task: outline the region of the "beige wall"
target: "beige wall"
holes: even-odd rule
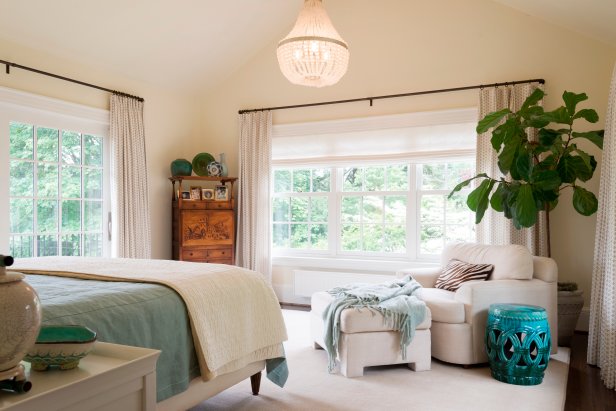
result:
[[[605,114],[611,70],[616,59],[616,48],[526,15],[487,0],[441,0],[429,1],[407,0],[330,0],[325,4],[330,16],[343,38],[350,44],[351,56],[349,71],[339,84],[322,90],[290,85],[278,70],[275,54],[276,44],[269,44],[251,61],[202,100],[201,130],[208,143],[206,149],[212,153],[227,152],[231,175],[237,173],[237,110],[242,109],[323,101],[534,78],[545,78],[547,91],[546,106],[551,109],[559,105],[560,96],[565,89],[577,92],[586,92],[590,97],[589,107],[596,108],[602,120]],[[576,280],[589,296],[594,243],[595,217],[581,217],[572,210],[568,193],[552,216],[552,232],[553,254],[559,265],[561,281]],[[476,105],[476,92],[461,92],[374,102],[374,108],[362,103],[281,111],[274,112],[274,123],[281,123],[418,111]],[[279,287],[289,287],[290,273],[277,267],[274,271],[274,284]],[[597,175],[587,186],[594,191],[598,191],[598,180]],[[592,147],[584,147],[600,157]]]
[[[189,146],[197,135],[197,102],[188,96],[175,94],[165,91],[164,85],[151,85],[98,70],[94,67],[86,66],[77,61],[66,61],[39,50],[34,50],[0,39],[0,58],[6,60],[129,93],[145,98],[145,109],[144,114],[146,134],[146,152],[148,164],[148,187],[151,206],[152,244],[152,254],[154,258],[171,258],[171,185],[167,179],[169,175],[169,164],[174,158],[183,157],[191,158],[195,151]],[[12,69],[10,75],[5,75],[3,65],[0,77],[0,86],[8,87],[98,108],[108,109],[108,93],[16,69]]]

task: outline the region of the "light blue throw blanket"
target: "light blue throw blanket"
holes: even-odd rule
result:
[[[421,285],[409,275],[399,280],[378,284],[356,284],[335,288],[327,291],[335,298],[324,311],[323,318],[325,324],[324,341],[328,355],[328,372],[333,371],[338,350],[340,331],[340,319],[342,311],[348,308],[353,308],[357,309],[366,308],[377,311],[383,315],[386,326],[401,333],[400,346],[402,358],[406,359],[406,349],[412,340],[414,336],[416,326],[425,320],[426,308],[425,302],[418,298],[417,293],[421,289]]]

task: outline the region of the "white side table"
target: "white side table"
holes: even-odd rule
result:
[[[84,411],[88,410],[125,411],[133,410],[152,411],[156,409],[156,361],[161,351],[157,350],[98,342],[92,352],[80,361],[78,368],[64,371],[54,367],[44,372],[31,371],[29,363],[24,362],[29,380],[32,382],[32,390],[22,394],[0,391],[0,410],[21,411],[43,410]]]

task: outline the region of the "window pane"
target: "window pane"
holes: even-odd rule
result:
[[[273,221],[285,222],[289,222],[289,210],[290,198],[288,197],[280,198],[282,197],[275,197],[273,200]]]
[[[308,242],[308,224],[292,224],[291,227],[291,248],[308,248],[309,243]]]
[[[387,189],[390,191],[404,191],[408,189],[408,165],[396,165],[392,166],[387,166]]]
[[[273,243],[275,248],[289,248],[290,246],[289,224],[273,224]]]
[[[324,250],[328,249],[328,228],[327,224],[312,224],[311,227],[311,246],[313,249]]]
[[[10,233],[33,233],[33,200],[29,199],[10,199]]]
[[[341,238],[343,251],[361,251],[361,232],[359,224],[346,224],[342,226]]]
[[[33,236],[12,235],[14,236],[10,236],[10,245],[9,249],[10,251],[10,255],[16,258],[24,258],[33,256]]]
[[[37,200],[37,232],[58,232],[58,202],[55,200]]]
[[[86,165],[103,166],[103,145],[102,138],[90,135],[84,134],[83,137],[84,161],[82,162]]]
[[[381,223],[383,220],[383,197],[379,196],[363,196],[363,222],[372,223]]]
[[[103,235],[100,233],[85,233],[84,236],[84,242],[83,246],[84,250],[83,255],[86,256],[103,256]]]
[[[293,170],[293,192],[310,192],[310,170],[307,169],[303,170]]]
[[[72,231],[81,231],[81,202],[78,200],[63,200],[62,203],[62,222],[61,227],[63,232]]]
[[[406,252],[406,227],[403,225],[386,225],[384,231],[384,252],[402,253]]]
[[[421,188],[424,190],[434,189],[436,190],[447,189],[446,184],[446,164],[423,164],[422,167],[422,181]]]
[[[296,222],[308,222],[308,197],[292,197],[291,200],[291,221]]]
[[[407,205],[407,196],[385,196],[385,221],[389,223],[403,223],[406,221]]]
[[[385,171],[384,167],[367,167],[365,170],[365,191],[380,191],[384,190],[385,186]]]
[[[37,256],[58,256],[58,243],[56,235],[38,235],[37,238]]]
[[[282,193],[291,192],[292,174],[290,170],[274,170],[274,193]]]
[[[29,162],[14,160],[10,162],[10,196],[33,196],[33,163]]]
[[[474,176],[474,168],[473,163],[469,162],[456,162],[448,164],[448,170],[447,174],[448,178],[447,189],[452,189],[459,183],[470,178]]]
[[[345,168],[343,178],[343,191],[362,191],[363,170],[362,168]]]
[[[80,256],[80,234],[70,234],[61,236],[61,256]]]
[[[11,122],[10,125],[10,158],[17,159],[33,159],[33,125]]]
[[[56,198],[58,194],[58,166],[49,164],[38,164],[38,184],[37,197],[52,197]]]
[[[330,192],[330,169],[312,169],[313,175],[313,192]]]
[[[342,222],[359,222],[361,216],[360,209],[361,201],[361,197],[355,196],[351,197],[342,197],[341,206],[341,218]]]
[[[311,200],[311,222],[328,222],[328,201],[327,197],[312,197]]]
[[[446,225],[446,242],[455,241],[471,241],[472,239],[473,231],[469,225]]]
[[[422,254],[437,254],[441,252],[443,247],[443,227],[439,225],[426,225],[421,227],[420,250]]]
[[[103,182],[102,169],[98,168],[84,168],[84,198],[98,199],[102,199],[103,196],[102,187]]]
[[[58,162],[58,130],[54,129],[38,127],[37,130],[37,159],[40,161],[45,161]]]
[[[444,223],[444,214],[443,210],[444,206],[444,195],[423,195],[421,198],[421,208],[420,212],[421,216],[421,225],[425,224]]]
[[[365,251],[378,252],[382,251],[383,247],[383,226],[379,224],[365,224],[363,227],[363,248]]]
[[[81,198],[81,167],[75,166],[62,166],[62,180],[61,185],[63,198]]]
[[[103,220],[102,209],[102,202],[98,201],[84,201],[84,230],[91,231],[102,231],[102,224]]]
[[[473,213],[471,213],[466,203],[466,194],[456,193],[450,199],[446,199],[446,222],[449,224],[468,224],[473,221],[472,219]]]
[[[81,164],[81,134],[79,133],[67,131],[62,131],[62,162],[66,164]]]

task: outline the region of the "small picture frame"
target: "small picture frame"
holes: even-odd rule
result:
[[[190,192],[188,191],[182,191],[181,194],[181,198],[184,200],[190,200]]]
[[[201,200],[201,187],[197,186],[191,186],[190,189],[190,200]]]
[[[224,185],[217,185],[215,188],[214,196],[214,200],[219,201],[229,201],[229,190],[228,186]]]
[[[214,200],[214,190],[212,189],[203,188],[202,191],[202,200]]]

